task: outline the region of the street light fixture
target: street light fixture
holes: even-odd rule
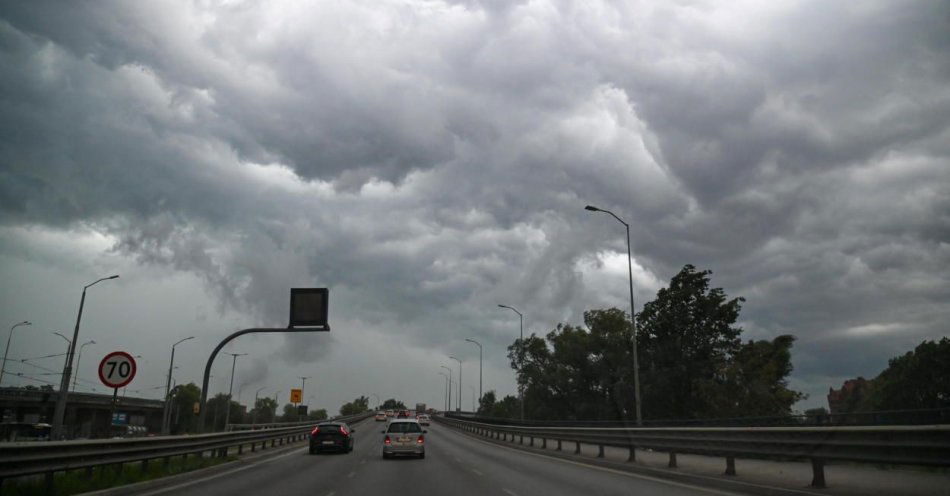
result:
[[[445,378],[444,401],[444,411],[448,413],[449,409],[448,399],[449,383],[450,377],[443,372],[436,372]]]
[[[54,414],[51,436],[54,440],[62,437],[63,424],[69,389],[69,385],[72,373],[72,363],[79,331],[86,293],[87,289],[103,281],[119,278],[118,274],[102,278],[84,286],[82,294],[73,336],[67,358],[66,364],[62,378]]]
[[[520,376],[523,366],[524,345],[523,330],[523,314],[515,308],[507,305],[498,304],[498,307],[512,310],[519,315],[520,329],[520,336],[521,352],[519,356],[519,382],[519,398],[521,418],[522,422],[524,419],[524,400],[523,387]]]
[[[73,381],[72,391],[74,392],[77,385],[79,372],[79,366],[81,359],[82,352],[85,346],[92,344],[96,344],[95,340],[90,340],[85,342],[80,346],[76,362],[76,373],[74,374]]]
[[[628,259],[629,292],[630,302],[630,314],[633,345],[634,388],[636,417],[637,425],[642,425],[641,404],[639,377],[637,334],[633,288],[632,265],[632,258],[630,240],[630,226],[613,212],[593,206],[587,205],[584,210],[595,212],[601,212],[609,214],[619,222],[624,225],[626,232]]]
[[[67,345],[67,356],[68,354],[71,342],[67,337],[62,334],[58,332],[54,332],[52,333],[62,338],[66,341]],[[65,359],[64,361],[64,368],[65,366]]]
[[[10,348],[12,337],[13,332],[16,327],[23,326],[28,326],[33,325],[28,321],[23,321],[13,325],[10,330],[7,343],[4,354],[3,359],[2,367],[0,367],[0,384],[2,384],[2,380],[6,365],[8,354]]]
[[[461,406],[462,384],[462,361],[454,356],[450,356],[449,358],[454,360],[458,362],[459,366],[459,379],[458,383],[459,387],[458,386],[457,402],[458,408],[457,406],[458,411],[461,411]]]
[[[268,386],[264,386],[257,389],[255,393],[255,398],[253,407],[252,412],[253,412],[252,419],[252,428],[255,423],[256,425],[256,421],[258,414],[258,401],[259,393],[263,390]]]
[[[451,411],[452,401],[451,403],[452,395],[452,384],[454,381],[452,380],[453,374],[451,368],[443,365],[439,366],[449,371],[449,384],[447,396],[448,399],[446,411]]]
[[[299,377],[302,381],[301,394],[301,399],[303,399],[305,394],[305,384],[307,379],[312,378],[308,376],[306,377]],[[299,423],[301,417],[300,410],[300,409],[298,405],[297,418],[297,419]]]
[[[166,435],[170,432],[170,414],[171,414],[169,397],[171,388],[172,372],[174,367],[175,347],[183,342],[194,338],[194,336],[189,336],[174,343],[171,348],[171,355],[169,369],[166,386],[165,397],[165,402],[163,410],[163,414],[162,433]]]
[[[466,338],[465,341],[472,343],[479,347],[479,382],[478,397],[480,402],[482,395],[482,345],[477,341],[471,338]],[[478,408],[477,404],[473,404],[473,409],[477,412]]]
[[[231,405],[230,405],[232,396],[233,388],[233,383],[234,375],[236,364],[236,358],[240,356],[246,356],[248,353],[225,353],[233,357],[232,364],[232,368],[230,380],[229,391],[227,399],[225,418],[225,427],[226,431],[229,424],[230,410]]]

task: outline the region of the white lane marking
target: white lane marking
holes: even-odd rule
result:
[[[250,464],[242,467],[237,467],[232,470],[227,470],[217,474],[191,481],[154,490],[154,491],[142,493],[138,496],[151,496],[156,495],[202,483],[252,468],[309,450],[306,446],[301,448],[292,450],[286,453],[259,461],[250,462]]]
[[[347,476],[349,478],[353,478],[356,474],[356,472],[355,471],[351,471]]]
[[[333,496],[337,493],[334,491],[332,491],[325,496]]]
[[[461,463],[463,462],[457,457],[453,457],[456,462]]]
[[[470,470],[477,475],[481,476],[484,474],[474,468]]]
[[[493,443],[465,435],[456,431],[451,431],[461,436],[486,445],[507,450],[574,465],[633,478],[648,480],[659,483],[701,491],[724,496],[743,496],[739,493],[731,492],[724,490],[713,489],[664,479],[647,475],[639,474],[563,459],[556,457],[505,446]],[[792,489],[782,488],[783,490],[795,492],[799,494],[813,496],[826,496],[821,493]],[[775,489],[775,487],[739,481],[729,481],[732,482],[753,487]],[[694,474],[698,477],[703,477],[705,476]]]
[[[220,473],[192,481],[162,488],[153,491],[140,494],[140,496],[150,496],[169,492],[212,480],[225,476],[233,475],[238,472],[259,466],[265,463],[269,463],[289,456],[299,454],[309,449],[305,447],[296,450],[248,465],[230,470]]]
[[[516,493],[506,488],[503,488],[503,492],[511,496],[518,496]]]
[[[366,464],[366,460],[364,459],[360,461],[361,466],[362,464]]]

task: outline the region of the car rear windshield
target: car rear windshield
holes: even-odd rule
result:
[[[319,432],[323,433],[324,432],[332,433],[333,432],[339,432],[340,428],[340,426],[336,424],[326,424],[324,425],[319,425]]]
[[[412,422],[397,422],[389,425],[388,432],[393,433],[414,433],[423,431],[422,430],[418,423]]]

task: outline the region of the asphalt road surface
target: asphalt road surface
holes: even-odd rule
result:
[[[383,423],[370,420],[356,424],[356,441],[354,451],[348,454],[309,455],[305,447],[266,458],[261,462],[239,466],[234,470],[143,494],[153,495],[164,494],[179,496],[231,496],[238,494],[337,496],[382,494],[472,496],[493,494],[510,496],[601,495],[728,495],[737,493],[689,486],[675,482],[668,482],[527,453],[477,440],[443,426],[434,424],[426,429],[426,459],[381,459]]]

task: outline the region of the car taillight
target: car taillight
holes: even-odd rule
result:
[[[391,444],[391,440],[389,436],[387,435],[384,439],[384,444],[389,445]]]
[[[319,426],[315,427],[314,428],[311,432],[311,436],[318,434],[319,430]]]
[[[341,426],[340,429],[341,434],[345,437],[349,436],[349,432],[345,429],[347,428]]]
[[[424,442],[424,437],[423,435],[419,435],[417,441],[418,444],[423,444]]]

